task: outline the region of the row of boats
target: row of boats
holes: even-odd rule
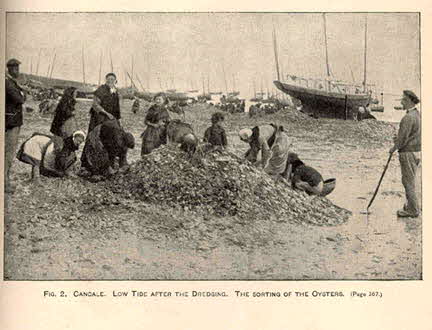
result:
[[[373,94],[373,85],[367,84],[367,15],[365,19],[364,50],[364,78],[361,84],[348,83],[335,79],[331,76],[330,71],[327,47],[326,17],[323,12],[325,55],[327,74],[324,78],[318,79],[305,78],[292,75],[282,75],[279,69],[278,48],[275,29],[273,29],[273,40],[277,79],[273,81],[276,88],[283,93],[285,97],[266,96],[255,97],[249,101],[255,102],[268,103],[289,99],[291,104],[300,105],[303,112],[319,117],[346,119],[355,119],[356,113],[360,107],[368,108],[372,111],[384,112],[382,92],[381,96],[381,103]],[[93,93],[98,86],[81,82],[58,79],[30,74],[22,74],[24,81],[33,88],[53,88],[61,94],[61,90],[67,87],[72,86],[77,88],[81,97],[91,98]],[[209,101],[223,97],[227,102],[239,100],[239,91],[226,92],[223,96],[221,92],[205,92],[203,82],[203,90],[201,94],[196,90],[184,92],[179,92],[174,89],[165,91],[169,96],[170,100],[177,102],[186,102],[192,99],[200,101]],[[132,86],[118,89],[124,98],[132,98],[136,97],[147,100],[151,100],[155,94],[144,89],[138,90],[131,77]]]

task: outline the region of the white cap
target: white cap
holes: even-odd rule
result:
[[[77,130],[79,131],[75,131],[73,134],[73,138],[74,138],[78,135],[81,135],[84,139],[85,141],[86,137],[86,134],[81,130]]]
[[[252,130],[248,128],[244,128],[239,131],[239,136],[241,140],[247,140],[252,137],[253,132],[252,131]]]

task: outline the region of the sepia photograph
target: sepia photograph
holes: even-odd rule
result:
[[[420,13],[414,12],[96,12],[6,12],[4,180],[4,281],[123,280],[250,280],[273,281],[358,280],[423,280],[422,250],[421,74]]]

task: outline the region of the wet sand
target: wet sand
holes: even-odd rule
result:
[[[352,211],[353,215],[346,224],[333,227],[320,227],[308,225],[295,225],[282,219],[274,225],[274,237],[265,245],[245,250],[235,245],[206,246],[205,241],[199,249],[145,230],[146,220],[151,216],[169,219],[170,211],[141,204],[132,210],[113,207],[99,212],[103,226],[96,227],[89,223],[81,223],[75,227],[68,224],[79,221],[74,218],[63,220],[65,214],[79,211],[83,196],[89,189],[89,183],[77,179],[70,181],[44,179],[44,186],[35,190],[27,183],[30,167],[17,161],[14,165],[14,177],[20,185],[16,194],[8,199],[9,210],[5,223],[5,278],[10,279],[213,279],[273,279],[320,280],[337,279],[422,279],[422,218],[397,218],[396,211],[403,206],[404,195],[397,155],[393,157],[369,216],[363,214],[375,188],[388,157],[390,143],[372,144],[355,141],[321,139],[319,131],[300,130],[301,122],[293,126],[287,122],[287,127],[291,128],[296,150],[308,164],[318,169],[325,178],[337,177],[337,187],[328,197],[334,204]],[[240,154],[246,149],[236,137],[238,127],[250,125],[251,120],[237,115],[227,117],[227,132],[234,152]],[[33,114],[26,117],[26,123],[20,137],[21,142],[34,131],[48,132],[50,120]],[[131,129],[137,139],[142,130],[142,112],[138,118],[130,114],[130,105],[125,101],[123,125]],[[207,128],[210,111],[195,109],[186,115],[200,134]],[[133,161],[139,158],[140,140],[128,159]],[[87,118],[84,112],[79,119],[86,130]],[[62,203],[54,208],[53,203]]]

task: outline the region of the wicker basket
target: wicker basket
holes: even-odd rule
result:
[[[323,185],[323,189],[321,193],[321,196],[326,196],[330,194],[335,188],[336,184],[336,180],[335,178],[331,178],[324,181]]]

